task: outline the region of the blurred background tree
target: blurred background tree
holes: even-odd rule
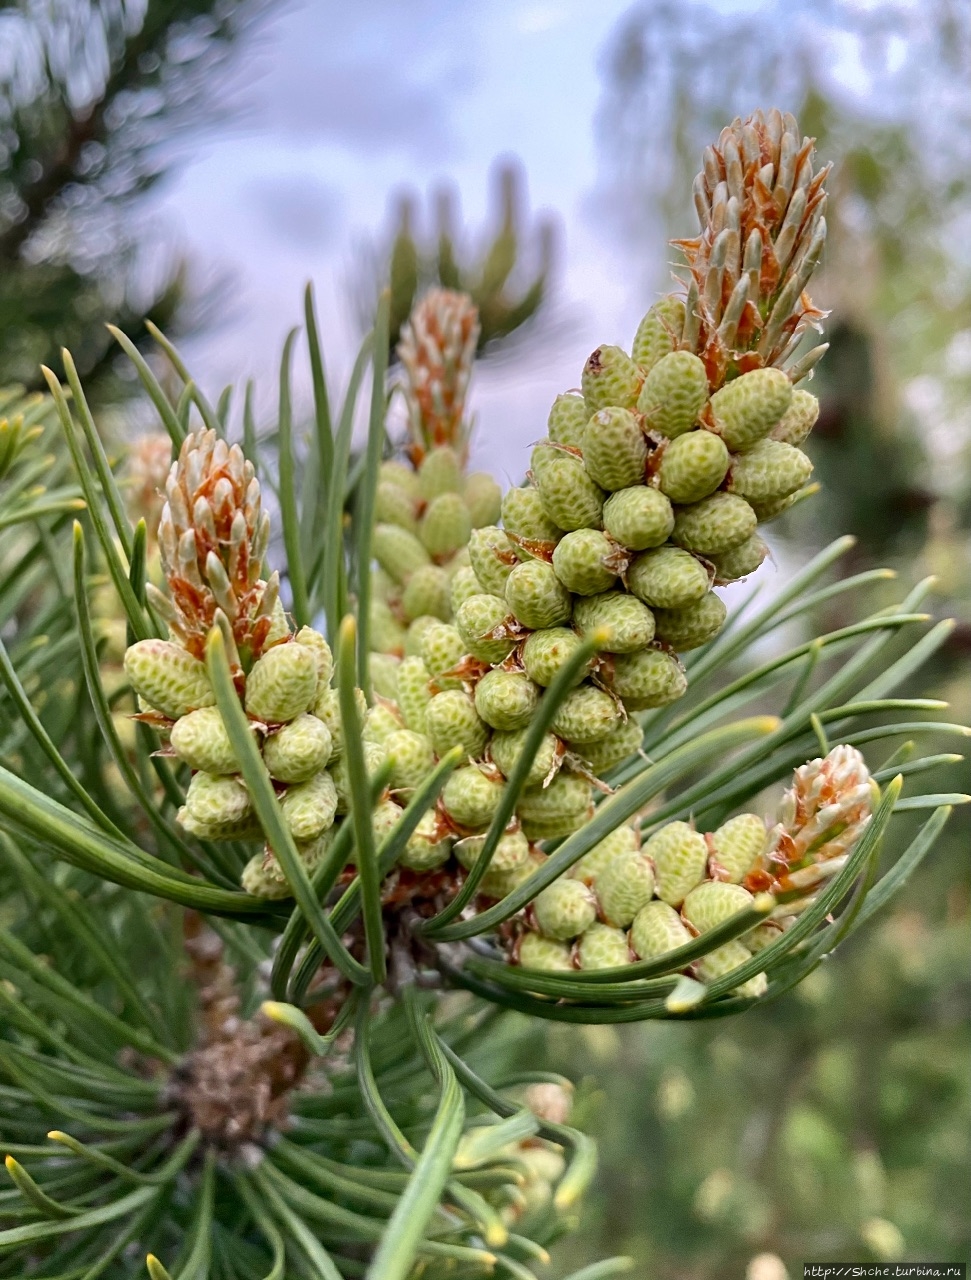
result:
[[[38,366],[42,361],[59,370],[59,348],[70,346],[86,385],[102,397],[119,391],[111,375],[115,349],[103,325],[119,324],[135,342],[143,341],[150,320],[174,336],[200,322],[199,294],[193,291],[188,262],[175,251],[158,254],[158,230],[139,221],[137,201],[170,170],[181,134],[222,118],[212,103],[222,69],[260,8],[253,0],[91,0],[22,0],[0,6],[0,385],[14,381],[33,387],[42,385]]]
[[[526,205],[525,176],[517,158],[504,158],[492,165],[492,208],[488,224],[480,234],[470,234],[462,229],[457,190],[444,184],[432,196],[429,223],[423,227],[417,196],[406,191],[393,196],[388,227],[382,237],[361,243],[349,283],[349,296],[362,333],[372,328],[376,299],[385,281],[391,281],[390,358],[394,362],[399,335],[417,297],[428,288],[438,286],[468,293],[478,309],[480,328],[477,351],[480,357],[509,347],[511,341],[518,343],[532,330],[552,290],[558,230],[550,215],[532,218]]]
[[[771,3],[733,12],[653,0],[628,12],[607,51],[599,126],[603,166],[597,203],[629,245],[640,247],[653,235],[690,235],[696,223],[688,196],[699,150],[724,119],[772,102],[792,111],[835,169],[827,217],[830,227],[825,268],[813,299],[833,312],[824,326],[831,349],[813,384],[823,409],[809,448],[823,490],[771,530],[787,558],[808,556],[838,527],[859,539],[844,573],[890,562],[910,574],[938,573],[934,612],[959,618],[952,637],[910,693],[949,698],[958,721],[971,712],[966,676],[971,628],[971,257],[967,249],[971,163],[971,9],[948,0],[920,7],[797,2]],[[800,1275],[802,1260],[965,1260],[971,1254],[967,1085],[971,892],[968,816],[959,814],[925,875],[902,894],[894,912],[858,938],[795,996],[710,1035],[693,1027],[595,1029],[586,1035],[587,1104],[598,1111],[604,1171],[589,1219],[589,1257],[606,1239],[639,1257],[637,1275],[658,1280],[780,1280]],[[577,1071],[576,1036],[552,1033],[562,1062]],[[656,268],[643,279],[645,306],[670,285]],[[967,764],[940,769],[941,785],[967,785]]]

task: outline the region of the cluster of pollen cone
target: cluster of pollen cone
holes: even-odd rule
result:
[[[238,445],[229,445],[211,430],[189,435],[169,473],[158,530],[159,553],[170,595],[148,586],[150,601],[168,625],[170,638],[141,640],[125,651],[124,670],[139,699],[141,714],[166,740],[165,752],[188,764],[193,774],[177,818],[186,832],[205,840],[246,840],[260,837],[261,831],[202,658],[210,628],[221,624],[227,637],[235,682],[269,772],[277,786],[283,814],[306,865],[313,869],[327,850],[337,813],[347,809],[348,785],[341,767],[342,735],[337,693],[331,686],[333,662],[326,638],[309,626],[293,631],[280,601],[278,576],[260,577],[269,534],[269,517],[262,509],[259,483]],[[243,874],[244,887],[265,897],[287,896],[289,889],[274,855],[267,852],[254,856]]]
[[[589,821],[602,777],[641,748],[639,712],[675,702],[688,687],[679,655],[716,637],[727,613],[716,589],[756,571],[767,553],[757,526],[784,511],[805,489],[813,467],[800,448],[819,412],[815,397],[798,386],[825,348],[789,363],[817,311],[804,291],[825,239],[823,178],[792,118],[773,112],[733,123],[707,151],[694,190],[701,234],[679,243],[689,267],[687,284],[652,307],[637,329],[630,353],[603,345],[586,361],[579,390],[555,398],[545,439],[534,446],[526,484],[503,494],[490,476],[468,472],[467,395],[478,330],[475,308],[463,294],[433,289],[416,306],[399,344],[410,441],[382,466],[377,487],[371,644],[372,706],[360,699],[366,764],[390,767],[389,786],[373,813],[378,840],[392,831],[412,793],[440,759],[457,747],[462,759],[399,858],[414,895],[432,900],[473,866],[546,690],[585,640],[597,649],[558,708],[529,768],[526,787],[479,887],[480,901],[502,899],[546,860],[542,842],[567,836]],[[168,480],[158,542],[171,595],[152,598],[170,626],[171,639],[143,641],[128,650],[125,671],[171,751],[194,770],[179,820],[190,833],[212,839],[256,836],[253,812],[200,659],[206,631],[216,622],[234,639],[237,687],[295,839],[309,867],[325,852],[346,807],[340,723],[328,644],[309,626],[294,633],[279,601],[276,576],[261,577],[268,525],[252,470],[237,448],[205,432],[188,438]],[[870,816],[872,785],[859,753],[843,747],[797,771],[774,825],[742,813],[708,834],[677,821],[653,831],[642,845],[640,827],[621,826],[541,893],[504,933],[510,959],[532,969],[614,968],[671,951],[747,907],[761,891],[784,892],[786,902],[752,933],[710,951],[693,970],[706,981],[733,970],[795,918],[827,876],[842,865]],[[243,887],[262,896],[285,896],[288,886],[271,852],[248,863]],[[765,986],[760,974],[741,989],[755,995]]]

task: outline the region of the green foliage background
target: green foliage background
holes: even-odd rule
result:
[[[117,396],[114,349],[104,324],[118,324],[138,345],[149,339],[146,322],[153,322],[175,335],[199,324],[204,317],[198,280],[190,281],[190,264],[173,246],[168,254],[147,253],[143,237],[156,238],[158,230],[137,221],[138,200],[169,171],[177,142],[188,126],[196,133],[203,115],[211,126],[225,117],[215,102],[226,62],[261,8],[255,0],[151,0],[137,7],[100,0],[67,0],[47,6],[26,0],[0,6],[0,361],[0,386],[15,382],[42,389],[41,362],[60,370],[59,349],[68,347],[95,398]]]

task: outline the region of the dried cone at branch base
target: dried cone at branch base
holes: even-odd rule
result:
[[[300,1086],[310,1055],[294,1034],[260,1014],[250,1019],[243,1018],[236,974],[226,960],[221,938],[192,913],[186,913],[184,947],[189,960],[189,976],[199,990],[199,1029],[197,1043],[181,1062],[168,1085],[166,1102],[175,1106],[186,1129],[197,1129],[207,1143],[227,1155],[236,1155],[249,1144],[265,1142],[271,1133],[285,1124],[294,1089]]]
[[[826,756],[799,767],[779,806],[776,824],[770,827],[755,813],[738,814],[707,834],[682,821],[668,822],[642,842],[639,830],[628,825],[616,829],[538,895],[522,915],[522,927],[514,937],[510,957],[525,968],[552,970],[621,968],[638,960],[657,960],[753,906],[759,894],[787,895],[787,901],[772,908],[762,924],[706,953],[683,970],[708,983],[731,973],[790,927],[831,877],[842,869],[870,821],[878,791],[858,750],[838,745]],[[766,990],[765,974],[756,974],[733,989],[735,994],[757,997]]]

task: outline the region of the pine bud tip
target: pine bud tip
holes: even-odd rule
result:
[[[218,623],[210,628],[206,640],[206,649],[207,657],[211,656],[215,658],[225,655],[225,643],[221,629]]]

